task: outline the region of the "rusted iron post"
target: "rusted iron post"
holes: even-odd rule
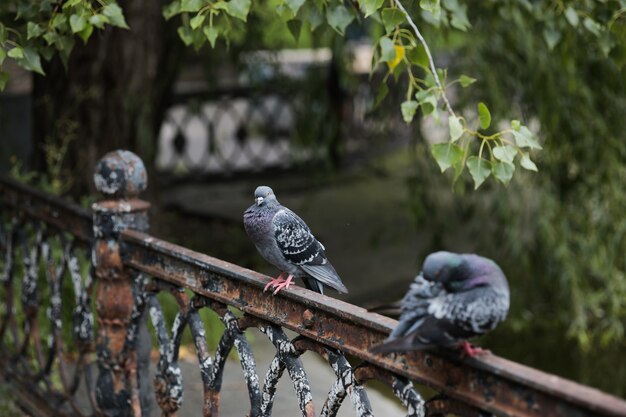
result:
[[[107,154],[98,162],[94,176],[95,186],[106,198],[93,205],[94,242],[92,255],[96,278],[96,308],[98,328],[97,341],[97,350],[99,374],[97,382],[96,396],[99,407],[109,417],[141,416],[142,412],[138,394],[133,387],[137,387],[138,360],[134,335],[128,334],[134,302],[133,279],[128,269],[124,267],[121,259],[119,235],[121,231],[128,229],[143,231],[148,230],[148,213],[149,203],[136,198],[147,187],[147,174],[143,163],[138,156],[129,151],[117,150]],[[145,387],[147,381],[141,381]]]

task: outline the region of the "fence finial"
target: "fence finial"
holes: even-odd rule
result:
[[[117,198],[130,198],[137,197],[140,193],[146,189],[148,180],[146,170],[143,162],[137,155],[132,152],[124,150],[116,150],[108,153],[98,161],[94,175],[94,182],[97,190],[108,197]]]

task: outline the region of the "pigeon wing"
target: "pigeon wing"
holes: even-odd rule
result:
[[[287,209],[282,209],[276,213],[273,219],[273,229],[277,245],[285,259],[291,263],[298,266],[315,279],[335,289],[340,292],[347,292],[346,288],[335,270],[326,258],[323,245],[315,238],[307,225],[301,218],[291,211]]]

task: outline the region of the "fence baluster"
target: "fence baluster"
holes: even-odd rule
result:
[[[97,164],[94,180],[97,189],[107,198],[93,205],[94,238],[93,259],[97,281],[96,286],[96,308],[98,325],[97,346],[99,375],[97,382],[96,394],[99,406],[108,415],[117,417],[136,416],[148,413],[147,401],[140,401],[136,381],[138,363],[149,364],[145,358],[137,358],[136,336],[142,330],[129,335],[135,301],[133,290],[133,276],[123,264],[120,249],[119,233],[127,229],[142,231],[148,230],[148,220],[147,211],[150,204],[135,197],[147,187],[147,175],[142,160],[131,152],[118,150],[105,155]],[[145,326],[145,320],[141,320],[141,326]]]

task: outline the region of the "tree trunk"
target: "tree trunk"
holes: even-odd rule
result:
[[[148,164],[152,159],[164,104],[175,74],[175,64],[178,60],[168,56],[167,46],[172,44],[172,28],[161,16],[162,2],[151,0],[118,0],[131,30],[109,27],[102,31],[96,30],[86,45],[79,39],[72,53],[66,70],[58,57],[45,65],[46,76],[36,76],[33,95],[35,167],[49,176],[77,196],[93,191],[92,177],[96,161],[109,151],[120,148],[131,150],[144,158]],[[62,164],[57,164],[55,158],[62,158]],[[64,141],[69,145],[63,150]]]

